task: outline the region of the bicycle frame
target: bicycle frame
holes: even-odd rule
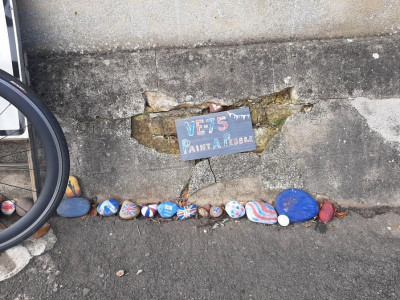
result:
[[[15,77],[26,83],[22,57],[21,45],[19,37],[19,25],[18,25],[16,5],[14,0],[4,0],[2,5],[0,5],[0,68]],[[0,124],[0,136],[13,136],[14,139],[28,139],[28,131],[23,129],[26,127],[26,121],[23,115],[14,108],[8,109]],[[5,107],[5,103],[0,97],[0,113]]]

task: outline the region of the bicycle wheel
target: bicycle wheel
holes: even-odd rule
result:
[[[31,89],[10,75],[0,70],[0,96],[3,104],[0,110],[0,119],[7,117],[7,110],[17,109],[22,117],[20,123],[25,123],[17,130],[4,130],[0,132],[0,197],[6,200],[30,196],[35,193],[37,199],[29,210],[25,210],[22,217],[15,214],[10,216],[0,213],[0,251],[4,250],[16,244],[30,236],[45,223],[57,207],[63,196],[67,184],[69,171],[69,157],[67,145],[61,129],[56,119],[47,107],[41,103]],[[11,159],[22,160],[35,151],[37,160],[34,164],[24,161],[16,163]],[[16,140],[16,135],[20,135],[25,131],[29,131],[29,140]],[[31,184],[30,178],[32,173],[36,175],[36,184]],[[16,204],[18,209],[18,200]]]

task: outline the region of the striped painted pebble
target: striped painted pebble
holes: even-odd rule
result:
[[[157,209],[158,205],[156,204],[145,204],[147,205],[143,205],[141,211],[142,215],[146,217],[151,218],[155,216],[157,212]]]
[[[248,219],[253,222],[267,224],[276,224],[278,219],[277,213],[276,212],[273,206],[263,202],[259,202],[251,201],[246,204],[245,208]]]

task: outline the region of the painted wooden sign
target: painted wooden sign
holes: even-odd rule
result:
[[[235,153],[255,150],[256,148],[254,133],[251,122],[249,107],[211,114],[198,116],[190,118],[176,120],[175,122],[181,155],[183,161]]]

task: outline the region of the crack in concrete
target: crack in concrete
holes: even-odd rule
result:
[[[214,183],[218,182],[217,181],[216,176],[212,168],[211,163],[209,158],[207,158],[210,170],[214,178]]]

